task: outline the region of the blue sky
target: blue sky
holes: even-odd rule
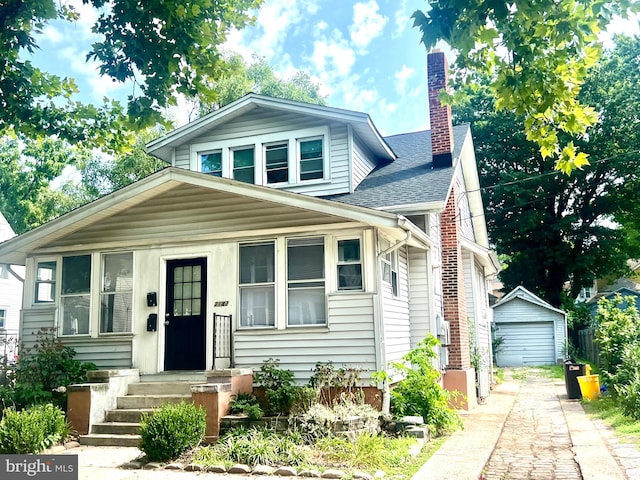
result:
[[[419,30],[412,27],[411,14],[417,9],[425,9],[427,0],[266,0],[256,15],[255,25],[231,33],[224,47],[250,60],[253,53],[263,56],[281,76],[288,77],[297,70],[307,71],[320,86],[330,106],[366,112],[384,135],[415,131],[428,128],[426,76],[426,50],[419,42]],[[91,44],[98,38],[89,31],[98,14],[92,9],[82,5],[82,0],[70,0],[82,17],[77,23],[54,22],[47,25],[39,42],[41,49],[33,58],[35,64],[52,73],[75,78],[81,91],[80,100],[99,103],[104,96],[125,101],[132,88],[98,76],[96,64],[84,61]],[[178,124],[186,122],[188,107],[184,104],[170,114]],[[617,25],[612,31],[629,33],[638,31],[638,21]]]
[[[425,0],[369,0],[357,1],[335,0],[266,0],[257,15],[256,25],[232,32],[224,47],[250,60],[253,53],[264,57],[281,76],[287,77],[297,70],[305,70],[318,83],[330,106],[366,112],[383,134],[394,134],[428,128],[428,115],[426,93],[426,50],[419,42],[419,30],[412,27],[411,13],[428,5]],[[81,15],[81,20],[75,24],[54,21],[47,26],[38,42],[41,48],[33,58],[35,64],[52,73],[75,78],[81,92],[80,100],[99,103],[104,96],[125,100],[132,86],[112,82],[109,78],[99,78],[96,64],[84,61],[91,44],[97,38],[89,30],[98,13],[82,5],[81,0],[71,0]],[[179,124],[186,120],[186,107],[171,113]]]

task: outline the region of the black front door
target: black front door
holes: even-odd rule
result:
[[[194,259],[173,260],[167,261],[167,300],[165,316],[165,370],[204,370],[206,359],[206,316],[205,312],[206,286],[206,258],[196,258]]]

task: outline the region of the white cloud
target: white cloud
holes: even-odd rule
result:
[[[363,50],[367,48],[370,43],[377,37],[380,36],[388,20],[385,16],[378,14],[379,7],[375,0],[370,0],[366,3],[356,3],[353,7],[353,24],[349,27],[351,40],[355,46]]]
[[[44,36],[45,41],[49,42],[53,44],[57,44],[64,40],[64,36],[60,30],[48,24],[42,31],[42,35]]]
[[[412,25],[411,13],[408,6],[408,0],[403,0],[400,5],[399,9],[395,11],[394,16],[394,20],[396,29],[391,38],[397,38],[404,32],[406,28]]]
[[[317,40],[313,42],[314,48],[311,60],[317,71],[324,72],[329,70],[339,76],[344,76],[349,74],[355,62],[355,53],[341,36],[340,32],[335,31],[332,39]]]
[[[401,95],[405,94],[407,81],[412,78],[416,70],[403,64],[401,70],[396,72],[393,77],[396,79],[396,89]]]
[[[617,16],[614,17],[607,30],[599,35],[600,40],[601,40],[606,48],[613,48],[615,45],[612,37],[616,34],[622,34],[630,36],[635,36],[640,35],[640,14],[634,14],[628,19],[623,19]]]

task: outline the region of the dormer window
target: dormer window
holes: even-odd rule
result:
[[[233,168],[233,178],[236,180],[253,184],[255,181],[255,167],[254,150],[253,146],[248,148],[241,148],[232,150]]]
[[[265,162],[267,181],[268,184],[279,183],[285,183],[289,181],[288,152],[288,142],[271,144],[265,146]]]
[[[207,173],[213,176],[222,177],[222,151],[215,151],[213,152],[201,154],[200,158],[201,162],[201,173]]]
[[[322,136],[317,138],[301,140],[299,141],[300,177],[300,181],[312,180],[317,179],[322,179],[324,175],[323,141]]]

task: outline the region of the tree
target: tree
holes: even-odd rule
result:
[[[425,48],[431,48],[441,39],[457,51],[456,68],[469,87],[480,79],[489,79],[488,85],[495,96],[494,108],[501,111],[514,112],[523,119],[524,130],[527,140],[537,143],[542,159],[555,159],[554,167],[566,173],[588,165],[587,154],[578,150],[570,137],[582,136],[597,119],[594,110],[578,100],[580,89],[586,78],[588,69],[597,63],[601,53],[601,44],[597,35],[606,28],[615,14],[625,17],[632,11],[638,11],[639,5],[636,0],[526,0],[504,1],[464,0],[430,0],[427,12],[417,11],[413,14],[414,24],[420,28]]]
[[[487,223],[498,253],[507,258],[507,267],[499,274],[507,290],[521,284],[556,306],[560,306],[565,285],[569,281],[571,296],[575,298],[582,287],[590,284],[593,279],[624,272],[626,260],[640,254],[636,219],[640,216],[640,206],[636,200],[640,194],[640,135],[633,131],[640,121],[640,76],[632,66],[640,53],[640,40],[618,38],[618,46],[613,52],[607,52],[588,78],[581,95],[583,101],[601,105],[598,121],[579,146],[593,158],[590,166],[566,176],[552,170],[553,159],[542,157],[536,145],[527,139],[523,119],[514,111],[495,111],[496,98],[488,80],[472,91],[468,88],[466,100],[456,110],[456,121],[467,121],[471,123],[480,171],[481,186],[487,214]]]
[[[199,96],[195,99],[199,102],[198,111],[202,115],[228,104],[251,92],[273,97],[286,99],[322,105],[326,104],[326,98],[320,94],[319,85],[312,80],[308,73],[302,71],[298,71],[288,78],[279,78],[264,57],[254,55],[252,63],[247,65],[241,56],[233,54],[226,60],[230,70],[224,73],[215,83],[216,101],[212,102]]]
[[[163,0],[82,0],[101,12],[92,30],[103,38],[94,44],[88,58],[98,61],[101,74],[119,82],[132,81],[138,90],[128,98],[127,125],[140,128],[160,122],[162,108],[175,104],[177,94],[192,96],[197,94],[212,101],[216,95],[208,79],[216,79],[226,68],[217,47],[224,42],[229,29],[243,27],[252,18],[245,12],[259,6],[262,0],[232,0],[224,2],[201,0],[170,2]],[[72,101],[72,95],[78,91],[73,80],[48,74],[22,59],[22,55],[38,48],[35,35],[41,32],[46,24],[55,19],[74,21],[79,18],[73,7],[50,0],[23,0],[0,7],[0,129],[0,136],[14,131],[32,137],[39,135],[55,135],[71,143],[90,142],[94,145],[114,147],[118,142],[125,122],[124,111],[118,103],[109,102],[99,107]]]

